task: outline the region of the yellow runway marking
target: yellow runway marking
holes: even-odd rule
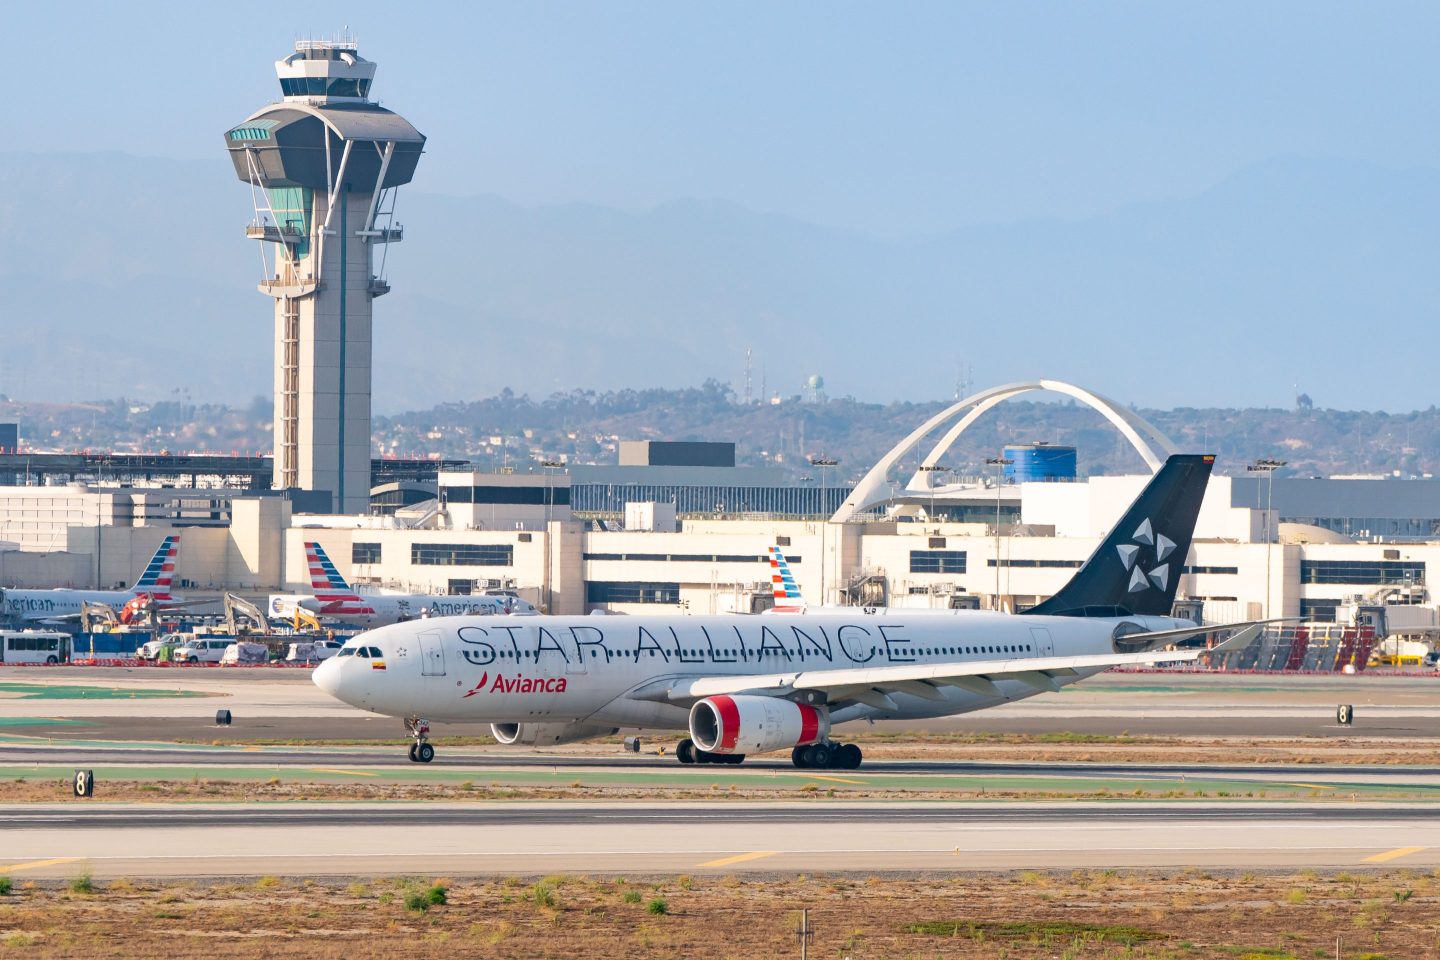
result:
[[[1363,862],[1372,863],[1386,862],[1395,859],[1406,856],[1426,850],[1426,847],[1417,846],[1415,847],[1405,847],[1399,848],[1364,858]]]
[[[241,748],[243,752],[258,752],[262,751],[262,747],[258,745],[252,745]]]
[[[331,768],[309,768],[308,772],[314,772],[356,776],[369,777],[377,777],[378,773],[354,770]]]
[[[22,870],[39,868],[73,862],[82,859],[77,857],[61,857],[5,866],[0,866],[0,875]]]
[[[757,851],[701,863],[698,867],[722,867],[737,863],[759,859],[776,855],[779,851]]]
[[[865,781],[830,776],[818,775],[810,775],[810,779],[822,780],[849,784],[864,785]]]

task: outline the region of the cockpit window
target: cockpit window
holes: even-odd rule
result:
[[[379,647],[368,647],[368,656],[374,659],[383,659],[383,654]]]
[[[357,647],[355,650],[355,655],[363,658],[369,658],[370,655],[368,649],[364,647]]]
[[[356,652],[355,648],[346,647],[339,650],[336,656],[341,657],[347,657],[354,656]]]

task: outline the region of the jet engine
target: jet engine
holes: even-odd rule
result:
[[[708,753],[742,755],[809,745],[825,739],[831,729],[828,710],[777,698],[741,695],[708,697],[695,703],[690,712],[688,725],[691,739],[697,748]]]
[[[550,746],[575,742],[618,733],[619,728],[579,723],[505,723],[490,725],[492,734],[500,744],[509,745],[516,744]]]

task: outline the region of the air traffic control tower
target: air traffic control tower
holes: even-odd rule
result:
[[[329,492],[333,511],[366,513],[370,480],[372,346],[372,300],[388,291],[383,252],[403,234],[392,218],[397,189],[412,179],[426,139],[406,119],[369,101],[376,64],[359,57],[354,41],[301,41],[293,54],[275,63],[283,99],[260,110],[226,132],[226,144],[239,178],[251,186],[255,214],[246,234],[261,243],[263,275],[259,290],[275,300],[274,487]]]

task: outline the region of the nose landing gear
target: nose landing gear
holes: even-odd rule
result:
[[[434,759],[435,752],[434,747],[427,741],[430,730],[429,721],[412,716],[404,721],[407,731],[414,740],[408,751],[410,762],[429,763]]]

